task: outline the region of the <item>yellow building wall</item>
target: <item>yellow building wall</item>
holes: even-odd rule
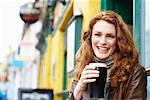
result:
[[[51,85],[50,86],[51,74],[51,69],[50,71],[51,65],[51,61],[50,63],[51,59],[51,55],[52,43],[52,37],[50,34],[47,39],[47,41],[48,45],[44,54],[43,60],[42,58],[41,61],[39,73],[39,88],[41,88],[48,89],[52,87],[50,87]]]
[[[42,88],[42,64],[43,60],[41,59],[39,67],[39,71],[38,74],[39,72],[38,77],[38,88]]]
[[[51,61],[50,63],[51,59],[51,55],[52,45],[52,37],[53,36],[49,35],[47,40],[48,44],[48,45],[45,56],[46,72],[46,76],[45,85],[46,88],[50,88],[50,84],[51,85],[50,83],[51,77],[51,69],[50,71],[51,65]]]
[[[51,83],[52,81],[52,85],[54,90],[54,97],[55,99],[53,100],[62,100],[62,96],[59,94],[62,93],[63,89],[62,91],[63,87],[63,80],[64,64],[64,33],[58,29],[55,34],[52,40],[53,41],[52,44],[52,68],[53,74],[52,78],[53,76]]]

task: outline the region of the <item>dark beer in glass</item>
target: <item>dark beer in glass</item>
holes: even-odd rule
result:
[[[96,100],[96,98],[105,98],[104,97],[104,93],[106,81],[107,75],[107,70],[106,66],[101,66],[100,63],[98,67],[98,65],[94,68],[99,71],[100,71],[99,76],[100,77],[97,77],[95,82],[91,83],[90,84],[90,98],[92,99],[93,98],[94,99],[95,98],[95,100]]]

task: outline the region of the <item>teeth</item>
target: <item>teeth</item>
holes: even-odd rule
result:
[[[99,48],[98,49],[105,50],[109,49],[107,48],[97,47]]]
[[[107,48],[99,48],[97,49],[103,50],[107,50]]]
[[[109,48],[104,48],[98,47],[99,51],[102,53],[106,53],[108,49]]]

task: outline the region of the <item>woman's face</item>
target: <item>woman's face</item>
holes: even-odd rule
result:
[[[91,41],[92,45],[92,49],[93,49],[95,55],[100,59],[105,59],[109,57],[114,52],[116,45],[116,32],[115,27],[114,25],[107,22],[103,20],[101,20],[96,23],[95,24],[93,27]]]

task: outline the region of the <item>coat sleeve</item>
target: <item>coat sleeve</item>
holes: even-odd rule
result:
[[[69,91],[68,100],[75,100],[73,93],[74,89],[76,86],[74,82],[75,81],[72,81],[71,86],[71,90]]]
[[[136,67],[135,67],[131,76],[131,79],[128,85],[127,90],[125,94],[126,94],[125,97],[127,100],[146,100],[147,94],[147,78],[145,70],[142,66],[138,66]]]
[[[69,93],[68,100],[75,100],[73,94],[73,92],[71,90]]]

